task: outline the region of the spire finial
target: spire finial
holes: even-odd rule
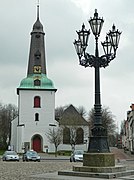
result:
[[[38,0],[37,5],[37,19],[39,19],[39,0]]]

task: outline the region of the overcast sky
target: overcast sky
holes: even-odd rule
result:
[[[47,67],[47,76],[53,81],[56,88],[58,89],[56,93],[56,106],[63,106],[70,103],[77,107],[82,106],[88,111],[94,106],[94,68],[85,68],[79,65],[78,59],[72,42],[77,38],[76,30],[80,30],[82,23],[85,23],[87,29],[89,29],[88,19],[94,14],[94,10],[97,9],[100,17],[104,18],[104,23],[100,38],[100,41],[104,41],[105,35],[111,28],[114,23],[119,30],[122,31],[121,39],[117,53],[117,58],[112,61],[109,66],[105,68],[101,68],[101,101],[103,106],[108,106],[112,112],[116,117],[117,124],[126,118],[126,114],[130,107],[131,103],[134,103],[134,54],[133,56],[134,48],[134,0],[100,0],[102,1],[94,0],[40,0],[40,19],[44,27],[45,35],[45,44]],[[26,77],[30,42],[30,34],[33,25],[36,20],[36,10],[37,0],[25,0],[21,1],[15,0],[10,1],[8,0],[0,0],[0,70],[0,101],[5,104],[10,103],[18,105],[16,89],[19,85],[21,80]],[[94,54],[94,38],[92,34],[90,34],[89,43],[89,47],[87,50],[90,54]],[[101,45],[99,46],[100,54],[103,53]]]

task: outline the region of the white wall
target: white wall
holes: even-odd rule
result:
[[[49,128],[49,124],[54,124],[55,120],[55,91],[45,91],[39,90],[41,91],[35,90],[20,90],[19,93],[19,123],[20,125],[24,124],[23,133],[23,137],[22,135],[22,131],[19,130],[18,132],[18,136],[20,143],[18,143],[19,149],[22,148],[22,144],[24,144],[24,142],[30,142],[30,149],[31,147],[31,139],[35,134],[39,134],[43,138],[43,151],[47,150],[44,147],[45,146],[49,146],[49,151],[53,150],[52,146],[50,144],[47,139],[46,134],[47,133]],[[34,97],[36,96],[40,96],[41,100],[41,108],[34,108]],[[39,121],[35,121],[35,113],[39,113]]]
[[[13,121],[12,119],[11,126],[11,148],[12,146],[15,151],[16,151],[17,143],[17,129],[18,121],[18,117],[16,117]]]

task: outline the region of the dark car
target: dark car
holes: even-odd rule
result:
[[[5,161],[19,161],[19,159],[20,159],[18,154],[14,151],[5,151],[2,157],[2,160]]]
[[[22,160],[25,161],[36,161],[40,162],[40,157],[36,151],[30,150],[32,151],[27,151],[27,152],[23,154]]]
[[[81,161],[82,162],[83,161],[83,157],[84,151],[82,150],[73,150],[75,151],[71,154],[70,161],[71,162]]]

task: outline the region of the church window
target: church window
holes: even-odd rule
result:
[[[66,127],[66,128],[63,129],[63,144],[70,144],[70,129]]]
[[[40,86],[41,84],[40,80],[39,79],[35,79],[37,80],[34,80],[34,86]]]
[[[35,96],[34,99],[34,107],[36,108],[40,108],[41,107],[40,104],[40,97],[39,96]]]
[[[35,121],[39,121],[39,114],[37,113],[35,113]]]
[[[84,140],[84,133],[82,128],[78,128],[76,132],[76,144],[83,144]]]
[[[40,59],[41,55],[40,51],[38,49],[34,55],[36,59],[36,60]]]

